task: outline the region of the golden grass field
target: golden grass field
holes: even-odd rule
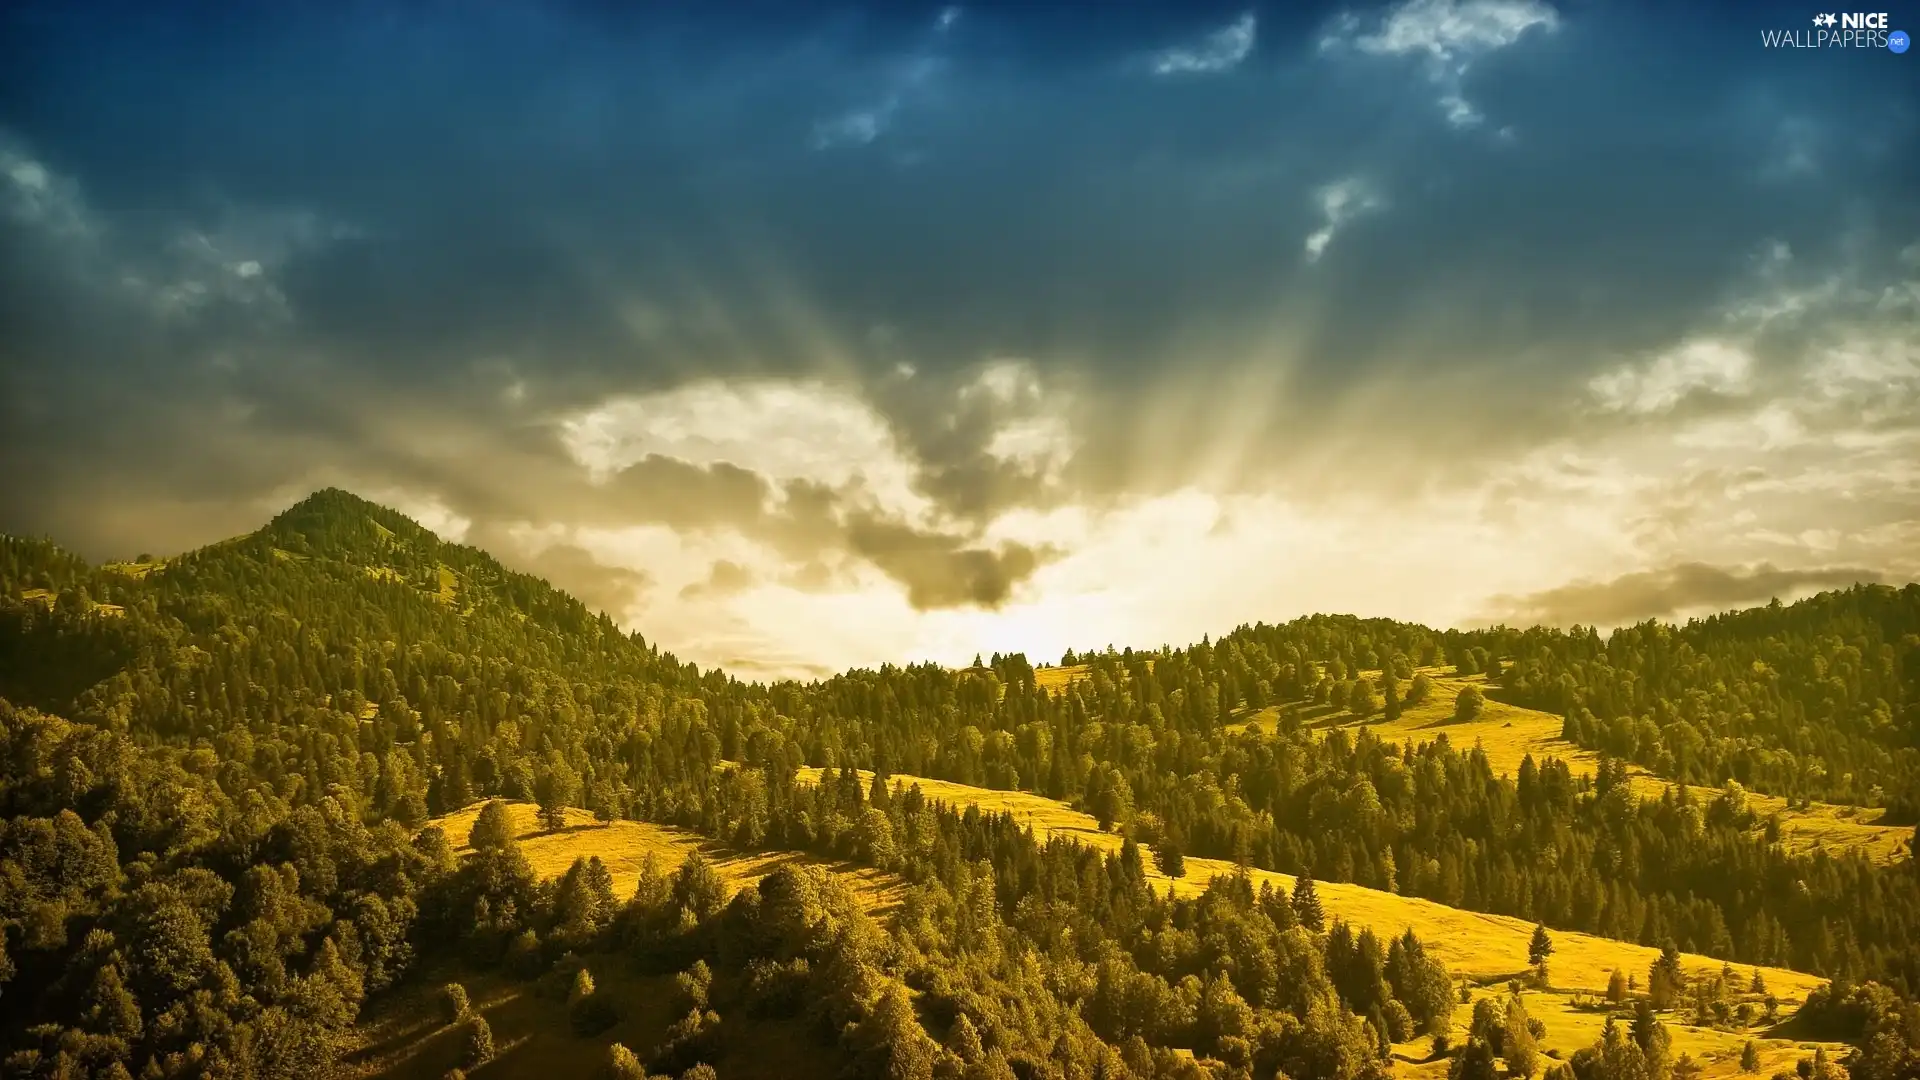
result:
[[[1481,717],[1460,724],[1452,720],[1455,696],[1469,683],[1486,688],[1485,675],[1461,676],[1442,666],[1418,668],[1434,682],[1434,691],[1426,701],[1406,708],[1401,717],[1389,723],[1377,714],[1364,725],[1384,740],[1424,742],[1445,734],[1457,749],[1480,744],[1496,772],[1513,775],[1529,753],[1538,761],[1550,756],[1565,760],[1577,771],[1593,772],[1598,755],[1560,738],[1560,717],[1487,698]],[[1782,844],[1793,851],[1856,849],[1887,863],[1902,855],[1912,834],[1909,828],[1874,824],[1884,811],[1816,802],[1807,810],[1788,810],[1785,798],[1748,792],[1748,803],[1760,817],[1780,813]],[[1056,693],[1091,674],[1085,665],[1036,669],[1036,686]],[[1306,721],[1316,732],[1359,728],[1360,720],[1348,711],[1322,708],[1316,713],[1310,707]],[[1274,731],[1280,712],[1278,705],[1246,713],[1245,717],[1227,730]],[[1635,792],[1656,798],[1673,784],[1633,765],[1628,769]],[[1690,786],[1689,793],[1706,800],[1717,794],[1716,789]],[[1362,672],[1377,681],[1379,670]]]
[[[1507,992],[1507,982],[1525,972],[1533,925],[1516,918],[1455,909],[1426,899],[1398,895],[1351,884],[1315,882],[1328,917],[1371,928],[1382,938],[1411,929],[1455,974],[1479,985],[1475,997]],[[1548,1025],[1542,1048],[1567,1055],[1596,1041],[1608,1015],[1604,1007],[1576,1007],[1575,996],[1598,997],[1616,968],[1645,981],[1647,970],[1659,953],[1653,948],[1563,930],[1551,934],[1556,948],[1550,962],[1551,989],[1525,992],[1529,1011]],[[1010,813],[1039,837],[1062,836],[1111,852],[1123,844],[1120,834],[1102,831],[1092,816],[1034,793],[985,789],[941,780],[896,775],[891,778],[897,788],[917,785],[926,797],[955,806],[973,805],[992,813]],[[1766,1039],[1758,1029],[1737,1033],[1694,1027],[1668,1015],[1676,1053],[1691,1052],[1710,1076],[1737,1076],[1740,1050],[1749,1037],[1760,1041],[1764,1076],[1804,1055],[1791,1040]],[[1201,894],[1213,876],[1236,872],[1231,862],[1188,856],[1184,878],[1171,880],[1149,863],[1146,874],[1154,888],[1184,896]],[[1782,1015],[1790,1014],[1823,979],[1785,968],[1759,968],[1769,991],[1780,999]],[[1690,975],[1718,975],[1723,962],[1706,956],[1684,954],[1684,966]],[[1263,881],[1291,891],[1293,876],[1254,868],[1250,873],[1257,889]],[[1428,1047],[1424,1040],[1401,1047],[1401,1058],[1424,1060]],[[1458,1043],[1471,1016],[1471,1004],[1461,1006],[1456,1015]],[[1397,1060],[1395,1068],[1417,1076],[1426,1067],[1416,1061]],[[1755,971],[1751,965],[1734,965],[1743,987]],[[819,768],[800,771],[802,782],[818,781]]]
[[[576,858],[598,856],[612,874],[616,898],[626,899],[635,889],[646,855],[653,854],[662,872],[671,874],[694,850],[702,853],[732,890],[749,885],[784,865],[802,863],[826,866],[843,875],[871,912],[884,915],[898,899],[899,881],[881,871],[794,852],[741,853],[691,831],[633,820],[601,824],[585,811],[569,808],[565,829],[549,833],[537,821],[537,807],[532,803],[510,802],[507,809],[521,849],[540,877],[562,877]],[[429,823],[440,826],[459,855],[468,854],[467,837],[483,804],[476,804]]]
[[[1487,698],[1480,718],[1467,722],[1453,722],[1455,696],[1468,684],[1486,686],[1484,675],[1464,677],[1446,673],[1451,669],[1429,667],[1418,669],[1434,682],[1434,691],[1426,701],[1409,707],[1392,723],[1377,714],[1363,725],[1381,739],[1391,742],[1428,742],[1444,734],[1458,750],[1480,745],[1496,773],[1514,775],[1529,753],[1538,761],[1557,756],[1577,772],[1593,773],[1599,755],[1560,738],[1562,718]],[[1807,810],[1788,810],[1784,798],[1748,792],[1748,804],[1760,817],[1780,813],[1782,845],[1793,851],[1857,849],[1880,861],[1890,862],[1904,853],[1912,829],[1873,824],[1884,811],[1817,803]],[[1324,709],[1317,714],[1309,711],[1305,722],[1321,734],[1337,729],[1356,730],[1362,725],[1352,712]],[[1647,798],[1658,797],[1673,784],[1633,765],[1628,769],[1634,791]],[[1254,712],[1228,730],[1274,731],[1280,711],[1276,706]],[[1714,797],[1718,790],[1690,785],[1688,793],[1704,801]],[[1379,671],[1363,673],[1376,679]]]
[[[376,1002],[358,1027],[359,1044],[346,1059],[355,1076],[401,1080],[437,1080],[461,1061],[461,1032],[438,1017],[437,992],[448,981],[460,981],[493,1030],[497,1054],[495,1061],[468,1073],[477,1079],[532,1080],[597,1075],[611,1042],[622,1042],[644,1058],[675,1020],[671,977],[638,974],[617,955],[595,955],[589,965],[598,988],[618,1004],[621,1022],[599,1036],[579,1037],[571,1032],[564,1000],[541,995],[537,986],[451,960],[421,973]],[[901,883],[884,872],[795,853],[739,853],[687,830],[628,820],[603,825],[581,810],[568,810],[566,828],[549,832],[540,826],[533,803],[508,803],[508,810],[520,848],[541,877],[559,877],[580,857],[599,856],[612,873],[616,897],[631,895],[648,854],[669,874],[694,850],[706,857],[731,889],[747,887],[783,865],[799,862],[826,866],[845,876],[869,911],[883,918],[897,904]],[[837,1074],[838,1063],[797,1023],[732,1020],[720,1075],[825,1080]],[[472,852],[465,840],[483,804],[477,804],[429,823],[441,827],[459,855]]]
[[[20,599],[24,602],[37,604],[50,610],[54,608],[58,600],[58,594],[51,590],[38,588],[20,590]],[[125,614],[124,606],[116,604],[93,602],[90,609],[93,613],[110,616],[121,616]]]

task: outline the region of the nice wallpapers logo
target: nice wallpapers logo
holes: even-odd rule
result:
[[[1811,28],[1773,29],[1762,31],[1763,48],[1884,48],[1895,54],[1904,54],[1910,46],[1910,36],[1904,31],[1891,29],[1887,12],[1828,12],[1812,15]]]

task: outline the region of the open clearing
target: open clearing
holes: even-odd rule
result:
[[[1475,998],[1507,991],[1507,983],[1525,972],[1532,925],[1516,918],[1469,911],[1351,884],[1315,881],[1327,916],[1372,929],[1382,939],[1410,928],[1455,973],[1476,984]],[[1567,1056],[1597,1040],[1610,1010],[1583,1000],[1600,997],[1616,967],[1644,983],[1657,949],[1573,932],[1554,931],[1550,990],[1524,992],[1529,1012],[1548,1026],[1542,1049]],[[1034,793],[986,789],[926,778],[896,775],[889,777],[897,789],[918,786],[925,797],[959,807],[971,805],[991,813],[1009,813],[1041,837],[1061,836],[1107,851],[1117,851],[1124,841],[1118,834],[1102,831],[1091,816]],[[1685,1025],[1677,1015],[1666,1015],[1676,1054],[1690,1052],[1710,1076],[1737,1075],[1740,1050],[1749,1038],[1760,1042],[1763,1076],[1790,1065],[1814,1045],[1767,1038],[1759,1027],[1735,1033]],[[1184,896],[1201,894],[1212,877],[1236,872],[1228,861],[1188,856],[1187,874],[1176,882],[1148,863],[1147,875],[1152,886]],[[1789,1015],[1824,979],[1785,968],[1759,968],[1768,990],[1779,999],[1782,1016]],[[1423,1065],[1429,1046],[1422,1040],[1399,1047],[1395,1071],[1418,1077],[1437,1066],[1436,1078],[1445,1076],[1445,1062]],[[1689,976],[1718,976],[1723,962],[1706,956],[1682,954]],[[1294,877],[1256,868],[1249,872],[1257,889],[1263,881],[1291,891]],[[1469,1003],[1456,1012],[1456,1045],[1464,1038],[1471,1011]],[[1733,965],[1744,988],[1756,969],[1749,965]],[[817,782],[820,769],[804,769],[799,775],[802,782]],[[1835,1055],[1845,1048],[1826,1044]]]
[[[647,854],[653,854],[662,872],[672,874],[692,851],[700,851],[732,890],[747,886],[785,865],[799,863],[825,866],[844,876],[870,912],[883,916],[898,901],[899,881],[881,871],[794,852],[740,852],[686,829],[628,820],[602,825],[584,810],[568,809],[566,828],[549,832],[540,825],[535,804],[509,801],[508,810],[518,844],[537,873],[544,878],[562,877],[576,858],[598,856],[612,874],[616,898],[631,897]],[[478,803],[428,823],[440,826],[460,856],[471,852],[466,839],[484,803]]]
[[[671,976],[640,974],[619,954],[596,954],[587,958],[598,989],[615,1003],[620,1022],[600,1035],[581,1037],[572,1033],[563,994],[544,994],[539,982],[521,982],[497,970],[479,970],[456,960],[416,974],[372,1004],[358,1028],[358,1045],[345,1058],[354,1075],[409,1080],[437,1080],[461,1062],[462,1032],[438,1016],[437,990],[449,981],[460,981],[493,1031],[498,1056],[492,1062],[468,1072],[471,1077],[522,1080],[599,1075],[610,1043],[621,1042],[643,1057],[660,1042],[675,1019]],[[846,878],[867,910],[882,918],[899,902],[900,881],[881,871],[792,852],[741,853],[685,829],[634,821],[598,822],[584,810],[568,809],[564,829],[545,830],[532,803],[507,802],[509,818],[521,850],[542,878],[561,877],[577,858],[598,856],[612,873],[617,898],[631,896],[647,855],[652,854],[663,872],[672,873],[691,852],[700,851],[732,891],[749,886],[781,866],[797,863],[825,866]],[[825,1080],[838,1074],[839,1065],[798,1022],[749,1020],[744,1015],[725,1022],[725,1056],[716,1064],[721,1077],[783,1076],[801,1080]],[[478,803],[428,823],[441,827],[460,856],[472,853],[465,840],[484,803]]]
[[[1455,748],[1464,750],[1479,744],[1496,773],[1514,776],[1529,753],[1537,762],[1553,756],[1567,762],[1576,773],[1593,773],[1599,756],[1561,738],[1562,718],[1488,698],[1479,719],[1456,723],[1453,718],[1455,696],[1467,685],[1487,686],[1486,677],[1444,674],[1451,669],[1428,667],[1417,670],[1432,680],[1435,688],[1427,700],[1407,707],[1400,717],[1390,723],[1377,713],[1363,724],[1352,712],[1308,705],[1302,719],[1315,733],[1366,728],[1384,741],[1424,743],[1445,735]],[[1912,829],[1874,824],[1882,810],[1817,803],[1807,810],[1788,810],[1785,798],[1747,792],[1748,805],[1763,819],[1774,812],[1780,815],[1782,844],[1790,851],[1806,852],[1820,846],[1832,851],[1856,849],[1881,862],[1891,862],[1905,853]],[[1646,798],[1658,797],[1674,784],[1637,766],[1628,767],[1634,792]],[[1271,706],[1253,713],[1229,730],[1257,730],[1271,734],[1278,722],[1280,708]],[[1718,795],[1718,789],[1689,785],[1689,794],[1704,802]],[[1377,680],[1379,671],[1362,673]]]
[[[1424,743],[1443,735],[1459,750],[1480,744],[1495,772],[1514,776],[1529,753],[1538,761],[1557,756],[1577,772],[1593,773],[1599,755],[1560,738],[1561,717],[1487,698],[1480,718],[1469,722],[1453,721],[1455,696],[1468,684],[1488,687],[1485,675],[1461,676],[1446,666],[1417,668],[1435,684],[1428,700],[1409,706],[1397,720],[1388,722],[1377,713],[1363,724],[1383,741]],[[1912,828],[1874,823],[1885,811],[1817,802],[1805,810],[1788,810],[1785,798],[1748,791],[1749,806],[1762,818],[1777,813],[1781,821],[1781,842],[1789,851],[1804,852],[1823,847],[1831,851],[1858,850],[1879,862],[1892,862],[1907,851]],[[1308,727],[1317,733],[1361,728],[1363,721],[1347,710],[1296,702]],[[1091,676],[1086,664],[1035,669],[1036,686],[1054,694]],[[1254,730],[1272,734],[1277,725],[1282,706],[1269,706],[1259,710],[1245,710],[1239,723],[1227,726],[1228,731]],[[1644,797],[1658,797],[1673,784],[1637,766],[1628,767],[1633,789]],[[1710,800],[1718,789],[1689,785],[1689,794]],[[1377,681],[1379,670],[1361,672]]]

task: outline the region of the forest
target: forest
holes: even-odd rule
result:
[[[363,1012],[445,957],[551,988],[580,1032],[604,1031],[618,1008],[593,980],[606,963],[674,975],[676,1025],[658,1045],[612,1048],[607,1077],[727,1076],[727,1047],[758,1021],[801,1022],[847,1076],[881,1078],[1386,1078],[1394,1045],[1422,1037],[1455,1080],[1560,1074],[1559,1080],[1682,1080],[1698,1066],[1670,1052],[1662,1017],[1685,997],[1728,1008],[1744,987],[1686,985],[1672,954],[1792,968],[1831,980],[1791,1019],[1798,1031],[1853,1044],[1845,1059],[1807,1058],[1802,1076],[1883,1080],[1920,1077],[1920,880],[1915,859],[1785,850],[1747,792],[1873,807],[1903,826],[1920,821],[1920,587],[1865,586],[1675,626],[1455,631],[1329,614],[1239,628],[1183,649],[1100,646],[1060,658],[1084,676],[1048,687],[1026,656],[997,655],[958,671],[924,663],[765,686],[698,669],[550,586],[351,494],[328,489],[250,534],[176,557],[93,566],[47,541],[0,537],[0,1075],[30,1077],[336,1076]],[[1384,936],[1325,916],[1313,880],[1357,885],[1537,923],[1543,979],[1554,931],[1586,932],[1664,950],[1594,1046],[1558,1062],[1536,1052],[1540,1023],[1515,996],[1476,1004],[1464,1039],[1451,1036],[1460,983],[1412,932]],[[687,828],[744,851],[812,851],[895,874],[904,898],[887,920],[864,911],[830,870],[787,866],[730,895],[701,858],[647,867],[630,896],[591,858],[543,881],[503,824],[504,800]],[[1562,716],[1567,742],[1601,755],[1592,773],[1550,756],[1502,776],[1478,747],[1312,728],[1316,703],[1386,717],[1435,690],[1422,668],[1487,676],[1488,695]],[[1036,834],[1018,819],[930,802],[894,775],[1037,793],[1084,809],[1125,840],[1114,852]],[[1174,877],[1188,855],[1300,876],[1292,895],[1225,874],[1194,896],[1154,891],[1148,861]],[[443,995],[475,1070],[494,1056],[493,1036],[456,982]],[[1635,796],[1626,765],[1681,782],[1656,799]],[[430,820],[483,802],[470,836],[448,836]],[[1270,707],[1281,719],[1270,733],[1234,721]]]

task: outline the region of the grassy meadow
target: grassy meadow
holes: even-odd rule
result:
[[[1327,917],[1370,928],[1382,938],[1410,929],[1456,974],[1473,985],[1473,999],[1508,992],[1508,983],[1526,972],[1532,924],[1516,918],[1451,908],[1427,899],[1397,895],[1352,884],[1315,881]],[[1599,1001],[1615,968],[1635,977],[1643,984],[1657,949],[1574,932],[1555,931],[1549,989],[1524,991],[1528,1011],[1548,1026],[1542,1049],[1568,1056],[1597,1039],[1611,1010]],[[1120,834],[1102,831],[1092,816],[1035,793],[993,790],[933,779],[895,775],[895,788],[918,786],[925,797],[957,806],[973,805],[988,813],[1009,813],[1041,837],[1063,836],[1112,852],[1124,843]],[[1690,1052],[1709,1076],[1738,1076],[1740,1050],[1750,1037],[1760,1043],[1763,1076],[1790,1066],[1814,1046],[1768,1035],[1759,1028],[1730,1032],[1692,1026],[1677,1014],[1663,1016],[1673,1035],[1674,1053]],[[1189,856],[1182,879],[1169,879],[1148,861],[1147,876],[1152,887],[1184,896],[1201,894],[1214,876],[1236,872],[1230,862]],[[1785,968],[1758,968],[1769,992],[1779,999],[1782,1016],[1789,1015],[1823,979]],[[1396,1048],[1396,1073],[1425,1077],[1429,1045],[1424,1039]],[[1723,968],[1720,959],[1683,953],[1683,965],[1689,976],[1716,976]],[[1254,868],[1249,872],[1257,889],[1263,881],[1291,891],[1293,876]],[[1456,1012],[1456,1045],[1464,1040],[1472,1006],[1462,1004]],[[1756,971],[1752,965],[1733,965],[1743,987]],[[802,781],[816,781],[821,770],[801,771]],[[1825,1044],[1833,1055],[1844,1050],[1837,1044]],[[1433,1076],[1445,1077],[1445,1061]]]
[[[563,994],[543,993],[540,984],[519,981],[502,972],[450,960],[418,973],[372,1004],[358,1028],[359,1044],[346,1058],[354,1076],[400,1080],[438,1080],[462,1058],[461,1030],[440,1017],[437,994],[443,984],[457,980],[467,988],[473,1009],[486,1017],[495,1038],[496,1059],[467,1073],[478,1080],[537,1080],[598,1074],[610,1044],[619,1041],[643,1056],[663,1039],[674,1020],[672,976],[638,974],[621,956],[605,954],[589,958],[597,989],[619,1004],[620,1022],[600,1035],[584,1037],[572,1033]],[[532,803],[510,802],[507,809],[520,848],[542,878],[561,877],[577,857],[599,856],[612,874],[616,896],[624,900],[635,888],[646,856],[653,855],[663,871],[671,873],[691,852],[700,851],[731,890],[750,886],[781,866],[799,862],[826,866],[843,875],[869,911],[882,918],[896,905],[901,883],[881,871],[792,852],[739,853],[688,830],[634,821],[598,822],[587,812],[570,808],[564,829],[545,830]],[[825,1080],[838,1074],[838,1064],[797,1021],[748,1021],[743,1017],[729,1025],[726,1056],[717,1066],[722,1077],[774,1076]],[[460,856],[472,853],[465,840],[483,804],[477,804],[430,822],[442,828]]]
[[[508,811],[519,846],[541,878],[560,878],[577,858],[599,856],[613,877],[615,896],[623,901],[633,893],[646,857],[652,853],[663,873],[672,873],[692,851],[700,851],[732,890],[747,886],[786,864],[804,863],[826,866],[843,875],[871,913],[884,915],[897,900],[899,882],[881,871],[792,852],[739,852],[685,829],[636,821],[599,822],[584,810],[568,809],[566,827],[555,832],[543,829],[533,803],[509,802]],[[483,804],[476,804],[430,822],[441,827],[459,856],[472,852],[466,840]]]
[[[1365,721],[1344,709],[1307,705],[1302,719],[1315,733],[1365,728],[1389,742],[1426,742],[1443,735],[1458,749],[1480,745],[1495,772],[1513,776],[1529,753],[1538,761],[1555,756],[1566,762],[1577,772],[1593,773],[1599,755],[1560,738],[1562,718],[1487,697],[1480,718],[1460,723],[1453,719],[1455,697],[1467,685],[1487,686],[1485,675],[1457,676],[1447,668],[1419,668],[1435,686],[1428,700],[1406,707],[1400,717],[1390,722],[1378,713]],[[1789,810],[1784,798],[1748,792],[1748,804],[1762,818],[1778,812],[1781,819],[1781,843],[1790,850],[1805,852],[1821,846],[1833,851],[1857,849],[1882,862],[1891,862],[1903,853],[1912,829],[1874,824],[1882,810],[1816,803],[1806,810]],[[1634,791],[1646,798],[1658,797],[1674,784],[1637,766],[1628,767]],[[1279,706],[1250,712],[1229,730],[1274,731],[1279,719]],[[1714,797],[1718,790],[1690,785],[1689,793],[1704,801]],[[1362,673],[1377,680],[1378,670]],[[1073,677],[1061,676],[1061,686]]]

